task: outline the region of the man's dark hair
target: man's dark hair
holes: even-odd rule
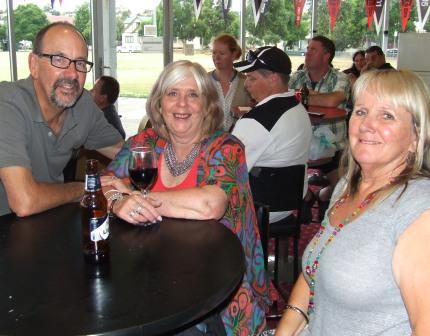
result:
[[[82,33],[72,24],[68,22],[64,21],[57,21],[59,22],[55,22],[48,25],[43,28],[37,33],[33,42],[33,47],[32,51],[34,54],[38,54],[42,53],[42,42],[45,35],[51,28],[58,26],[65,26],[75,30],[82,38],[86,45],[87,44],[86,40]]]
[[[336,51],[334,42],[325,36],[319,35],[317,36],[316,36],[311,39],[312,41],[316,41],[321,43],[324,49],[324,51],[330,54],[329,63],[330,65],[335,55],[335,51]]]
[[[100,93],[103,94],[107,95],[107,99],[109,103],[110,104],[114,104],[116,101],[119,95],[120,87],[119,82],[114,78],[110,76],[101,76],[98,81],[101,81]]]
[[[372,46],[367,49],[366,49],[365,53],[372,53],[374,52],[378,54],[379,55],[384,55],[384,53],[381,48],[381,47],[375,45],[373,46]]]

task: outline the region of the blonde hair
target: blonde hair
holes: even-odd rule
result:
[[[199,93],[203,100],[203,112],[204,116],[202,134],[202,138],[209,136],[217,130],[222,128],[224,114],[219,105],[219,101],[218,94],[214,85],[204,69],[200,64],[191,62],[186,60],[180,60],[172,63],[166,66],[158,78],[151,91],[146,104],[146,110],[151,122],[152,126],[159,136],[170,141],[169,131],[164,122],[161,112],[161,102],[166,92],[170,88],[176,83],[192,76],[196,82]]]
[[[409,180],[422,176],[430,177],[430,126],[429,122],[430,114],[430,93],[428,88],[422,79],[417,75],[412,72],[404,70],[377,70],[367,72],[359,77],[354,86],[353,93],[353,102],[366,91],[370,91],[380,100],[388,101],[394,109],[403,108],[411,114],[413,126],[417,140],[417,146],[415,152],[410,152],[408,156],[405,169],[384,189],[382,194],[386,196],[402,185],[406,188]],[[354,160],[349,144],[348,144],[343,153],[339,172],[341,176],[345,176],[347,183],[344,190],[352,195],[357,192],[361,174],[361,168],[358,163]]]

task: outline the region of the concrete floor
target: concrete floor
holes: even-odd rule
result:
[[[124,129],[126,133],[126,138],[136,134],[138,129],[138,126],[143,116],[146,115],[146,108],[145,110],[146,98],[133,98],[119,97],[118,102],[118,113],[122,116],[121,119]]]

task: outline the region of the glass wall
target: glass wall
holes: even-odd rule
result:
[[[16,59],[18,80],[28,77],[29,73],[28,62],[28,56],[32,47],[32,42],[37,31],[46,24],[58,21],[67,21],[73,23],[81,22],[81,29],[91,45],[91,19],[89,2],[84,0],[64,0],[61,4],[58,0],[53,2],[53,6],[51,6],[51,0],[14,0],[13,3]],[[9,56],[8,48],[9,42],[7,36],[7,20],[6,1],[2,0],[0,3],[0,37],[3,49],[0,56],[0,79],[5,80],[11,80]],[[92,74],[88,73],[86,87],[92,87]],[[91,52],[88,59],[92,60]]]
[[[8,39],[7,38],[7,9],[5,0],[0,0],[0,81],[11,81],[11,69],[7,44]]]

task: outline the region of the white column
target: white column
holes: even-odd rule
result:
[[[15,32],[14,25],[13,4],[13,0],[8,0],[7,3],[7,8],[8,30],[8,47],[10,64],[11,76],[11,81],[16,81],[18,78],[17,71],[16,48]]]
[[[243,61],[245,57],[246,39],[246,28],[245,24],[246,20],[245,16],[246,12],[246,0],[241,0],[240,7],[240,34],[239,32],[240,39],[239,43],[243,51],[242,54],[242,59]]]
[[[382,40],[381,47],[385,54],[388,47],[388,38],[389,20],[389,16],[390,0],[385,0],[383,14],[383,27]]]
[[[311,21],[311,32],[310,34],[311,38],[317,35],[317,14],[318,0],[312,0],[312,7],[311,12],[312,10]]]
[[[163,46],[164,66],[165,66],[173,61],[173,4],[173,0],[163,0],[163,15],[164,25]]]
[[[94,81],[102,75],[117,77],[116,39],[116,21],[115,0],[92,0],[91,3],[92,31],[92,50],[94,66],[93,69],[93,79]]]

